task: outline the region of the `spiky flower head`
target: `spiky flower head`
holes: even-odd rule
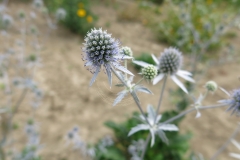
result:
[[[122,47],[121,50],[123,54],[131,57],[133,56],[133,53],[130,47],[124,46],[126,47]]]
[[[148,65],[147,67],[142,68],[142,72],[141,73],[146,80],[151,80],[155,78],[157,76],[158,72],[157,68],[156,67],[152,65]]]
[[[228,111],[232,110],[232,114],[236,112],[239,114],[240,112],[240,89],[237,89],[236,91],[235,89],[231,95],[231,100],[228,101],[230,105],[230,107],[226,110]]]
[[[114,56],[119,54],[119,42],[115,40],[115,39],[111,37],[111,34],[109,34],[101,29],[92,29],[91,32],[88,32],[87,35],[84,40],[85,40],[85,42],[83,50],[85,53],[86,54],[84,58],[85,58],[87,64],[90,63],[92,64],[92,71],[95,72],[97,68],[98,68],[102,65],[105,65],[109,63],[110,62],[117,62],[117,60]]]
[[[65,10],[66,9],[60,8],[58,8],[56,12],[56,18],[59,22],[59,20],[64,20],[67,14]]]
[[[208,81],[205,85],[205,87],[208,91],[213,92],[215,92],[217,90],[218,86],[216,82],[212,81]]]
[[[170,48],[165,49],[161,55],[159,59],[159,69],[160,73],[168,74],[172,75],[176,73],[180,68],[182,64],[182,53],[178,50],[174,48],[170,47]]]
[[[84,54],[83,56],[83,60],[86,61],[85,66],[89,67],[90,72],[94,73],[94,75],[90,83],[91,86],[94,81],[95,81],[96,77],[102,66],[104,67],[107,74],[110,85],[112,80],[111,75],[111,68],[114,67],[122,71],[132,75],[133,74],[119,64],[123,58],[124,60],[124,55],[120,53],[119,44],[119,42],[115,39],[111,37],[111,34],[108,34],[107,31],[103,31],[100,27],[100,29],[95,29],[95,28],[88,32],[87,35],[84,40],[85,41],[83,49]]]

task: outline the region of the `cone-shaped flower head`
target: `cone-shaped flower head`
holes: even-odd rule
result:
[[[125,57],[124,55],[120,53],[119,45],[118,41],[111,37],[111,34],[109,34],[101,29],[92,29],[91,31],[87,33],[87,35],[84,40],[85,40],[83,51],[85,53],[83,56],[83,60],[86,61],[85,66],[89,66],[89,68],[90,72],[94,73],[93,79],[91,80],[90,85],[95,81],[96,77],[102,66],[104,67],[108,76],[110,84],[111,82],[111,68],[112,66],[124,72],[131,74],[128,70],[121,66],[120,65],[120,61]]]
[[[216,82],[212,81],[208,81],[205,85],[205,87],[208,91],[213,92],[215,92],[217,90],[218,86]]]
[[[176,73],[180,68],[182,64],[182,55],[180,51],[174,48],[168,48],[166,49],[165,49],[163,53],[161,55],[159,59],[159,69],[160,73],[169,74],[171,75]]]
[[[229,106],[228,111],[232,110],[232,114],[236,112],[239,113],[240,111],[240,89],[236,89],[238,90],[234,90],[231,96],[231,100],[229,101],[230,107]]]
[[[133,53],[130,47],[124,46],[126,47],[122,47],[121,50],[123,54],[131,57],[133,56]]]
[[[154,67],[157,69],[158,69],[158,74],[153,80],[153,84],[155,85],[165,77],[167,76],[171,77],[171,78],[184,92],[188,93],[187,89],[185,87],[182,83],[177,77],[178,76],[186,80],[194,83],[195,81],[191,78],[192,74],[190,72],[183,70],[181,70],[182,62],[182,53],[178,50],[172,47],[171,47],[164,50],[159,58],[156,58],[153,54],[152,57],[153,59],[156,64]],[[143,67],[147,67],[149,64],[145,62],[139,61],[133,61],[134,63]]]
[[[155,78],[157,76],[158,72],[157,68],[156,67],[152,65],[148,65],[147,67],[142,68],[142,72],[141,73],[146,80],[151,80]]]

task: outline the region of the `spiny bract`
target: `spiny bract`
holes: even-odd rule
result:
[[[171,75],[176,73],[180,68],[182,64],[182,55],[180,51],[174,48],[170,47],[170,48],[165,49],[159,59],[159,69],[160,73],[169,74]]]

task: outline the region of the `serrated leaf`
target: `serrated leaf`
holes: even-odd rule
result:
[[[127,95],[128,91],[126,90],[122,90],[124,91],[119,92],[117,97],[114,101],[113,106],[114,106],[120,102],[121,102],[122,99]]]

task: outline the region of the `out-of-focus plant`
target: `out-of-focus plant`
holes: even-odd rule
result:
[[[91,4],[90,6],[91,1],[87,0],[74,0],[68,1],[70,0],[64,0],[58,1],[54,0],[56,1],[46,1],[47,5],[52,12],[56,12],[57,9],[60,8],[64,9],[66,11],[66,15],[64,19],[60,20],[62,21],[60,22],[72,31],[79,34],[86,34],[89,29],[93,27],[97,19],[97,16],[92,13],[91,8]]]
[[[207,51],[210,51],[219,48],[222,44],[223,41],[222,36],[226,28],[226,22],[223,21],[224,17],[223,18],[223,13],[219,11],[216,5],[210,4],[206,1],[198,0],[192,1],[194,0],[190,0],[186,1],[181,1],[177,6],[173,3],[172,9],[168,11],[166,18],[163,21],[159,22],[157,30],[159,34],[158,38],[163,42],[176,46],[183,49],[187,53],[192,53],[194,48],[198,53],[200,49],[203,48]]]

